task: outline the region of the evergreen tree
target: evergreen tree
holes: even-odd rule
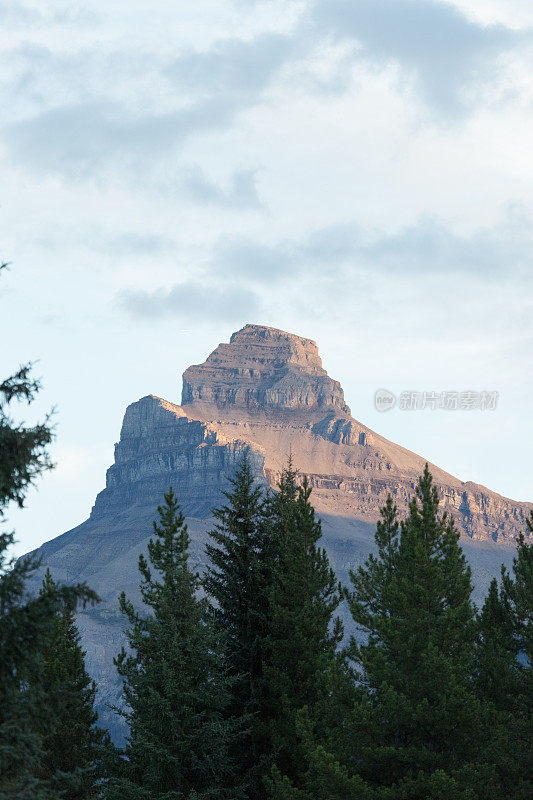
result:
[[[325,674],[341,635],[340,622],[330,631],[333,613],[339,602],[339,588],[324,552],[316,546],[322,532],[309,500],[311,490],[307,481],[299,488],[291,465],[283,472],[278,493],[263,496],[255,485],[246,455],[231,482],[231,490],[226,493],[227,504],[214,512],[217,523],[207,550],[211,563],[205,582],[206,588],[217,602],[219,618],[229,637],[228,655],[231,672],[238,677],[232,709],[247,721],[248,732],[243,742],[239,765],[251,798],[262,798],[275,789],[270,779],[272,764],[276,761],[275,781],[288,781],[291,787],[304,769],[297,718],[299,709],[305,707],[311,715],[324,693]]]
[[[502,580],[501,597],[505,608],[511,619],[516,657],[520,676],[519,683],[521,689],[517,698],[518,712],[512,726],[516,737],[516,747],[514,759],[520,792],[517,797],[531,797],[533,790],[533,682],[532,677],[533,651],[533,543],[521,534],[518,539],[517,554],[513,561],[512,575],[506,570],[502,568]],[[526,522],[530,537],[533,533],[533,510]]]
[[[532,653],[533,573],[533,547],[522,534],[518,540],[517,555],[514,560],[512,575],[502,566],[501,586],[493,579],[478,621],[478,639],[476,657],[476,686],[481,699],[489,704],[492,713],[490,734],[486,743],[487,758],[496,765],[498,776],[498,797],[520,800],[530,797],[533,791],[532,714],[533,689],[531,675]],[[533,513],[527,521],[529,532],[533,534]]]
[[[68,606],[64,606],[54,614],[51,634],[40,659],[37,674],[32,681],[35,691],[39,692],[43,707],[47,712],[43,725],[40,776],[50,785],[54,797],[72,800],[90,800],[101,796],[101,786],[103,778],[102,763],[106,735],[96,727],[97,715],[94,709],[96,686],[86,671],[83,651],[73,611]],[[41,597],[53,596],[59,588],[47,569],[41,590]]]
[[[31,676],[35,674],[44,648],[51,634],[55,614],[60,606],[74,607],[77,601],[95,601],[96,595],[84,586],[60,587],[44,596],[30,598],[27,588],[28,581],[34,576],[39,566],[39,560],[33,556],[16,560],[8,554],[14,542],[14,533],[2,531],[0,535],[0,800],[40,800],[57,797],[46,780],[41,777],[42,757],[41,721],[46,714],[54,714],[53,710],[43,706],[39,695],[31,684]],[[0,523],[4,520],[6,507],[11,501],[23,508],[27,489],[41,473],[52,467],[47,451],[52,435],[49,420],[31,427],[15,423],[9,412],[9,406],[16,400],[30,403],[39,389],[39,382],[31,378],[31,365],[25,365],[15,374],[0,384]]]
[[[112,800],[211,800],[224,797],[237,797],[240,793],[226,789],[233,778],[229,747],[237,732],[235,722],[226,718],[230,684],[224,672],[219,630],[214,624],[207,600],[197,596],[201,585],[199,575],[189,567],[189,534],[174,493],[171,489],[158,509],[160,521],[154,524],[154,536],[148,544],[148,562],[142,554],[139,559],[142,598],[150,613],[146,616],[136,611],[132,603],[122,594],[120,598],[121,609],[128,619],[128,650],[123,649],[115,662],[124,682],[125,715],[130,727],[120,771],[110,779],[107,795]]]
[[[315,715],[318,725],[311,719],[306,709],[299,712],[297,725],[303,753],[302,763],[307,767],[298,789],[286,778],[274,782],[273,800],[366,800],[377,795],[359,773],[363,751],[370,752],[375,745],[369,722],[369,696],[360,663],[357,672],[350,661],[350,654],[358,647],[353,639],[350,647],[340,650],[324,676],[328,689],[320,700]],[[364,567],[357,572],[360,583],[360,596],[364,599],[359,610],[359,627],[367,634],[375,617],[390,615],[389,603],[394,564],[398,551],[400,525],[397,518],[397,509],[389,495],[378,522],[375,536],[377,555],[370,554]]]
[[[482,704],[475,697],[471,681],[475,635],[471,574],[459,544],[459,536],[450,517],[438,515],[439,500],[427,464],[417,490],[417,496],[410,504],[408,517],[399,530],[392,498],[387,501],[376,537],[379,552],[351,575],[353,589],[349,596],[351,613],[365,639],[361,642],[353,641],[351,652],[361,685],[366,690],[354,708],[349,726],[354,741],[352,762],[357,772],[380,797],[400,798],[470,798],[491,796],[492,769],[483,761],[481,744],[487,733],[487,721]]]
[[[524,677],[531,675],[531,665],[533,661],[533,623],[532,619],[533,595],[533,544],[526,541],[525,536],[520,534],[517,544],[517,554],[513,561],[513,576],[504,568],[502,568],[502,600],[509,612],[512,624],[516,650],[526,657],[520,661]],[[533,511],[530,511],[530,516],[526,521],[529,535],[533,535]]]
[[[270,737],[274,763],[273,778],[269,783],[272,796],[282,796],[280,792],[295,792],[295,797],[305,796],[298,793],[315,789],[309,785],[310,769],[307,742],[303,731],[321,729],[321,712],[330,699],[330,677],[335,664],[337,647],[343,635],[340,619],[332,619],[341,599],[339,586],[324,550],[318,546],[321,536],[321,525],[310,502],[311,488],[306,477],[300,487],[296,485],[296,474],[290,461],[283,473],[274,505],[278,555],[273,583],[269,595],[269,622],[268,655],[265,667],[265,675],[271,705]]]
[[[230,482],[230,489],[224,493],[227,503],[212,512],[216,522],[210,534],[211,542],[206,549],[210,563],[204,581],[205,589],[216,602],[216,615],[225,633],[227,644],[226,657],[229,671],[234,678],[231,701],[228,713],[243,720],[247,730],[237,744],[234,755],[241,783],[247,787],[247,796],[255,800],[264,796],[263,775],[270,764],[270,750],[266,731],[263,672],[267,623],[267,592],[272,581],[273,533],[270,526],[272,498],[269,493],[264,499],[260,488],[255,485],[246,450],[242,460]]]
[[[274,765],[269,783],[271,800],[372,800],[376,796],[358,773],[357,764],[358,741],[353,735],[358,733],[357,726],[353,724],[353,711],[357,694],[354,682],[341,651],[322,677],[322,696],[315,705],[312,718],[306,706],[297,712],[295,730],[298,737],[298,751],[300,759],[300,773],[297,780],[291,780]]]

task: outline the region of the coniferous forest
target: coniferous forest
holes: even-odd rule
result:
[[[390,495],[375,531],[376,553],[351,573],[350,586],[340,586],[321,546],[321,524],[314,511],[310,486],[289,461],[275,493],[256,485],[245,454],[215,515],[207,552],[208,570],[201,576],[190,561],[187,525],[171,487],[156,511],[148,553],[139,557],[139,581],[144,605],[137,609],[123,593],[120,600],[127,642],[114,663],[123,684],[123,705],[115,713],[125,716],[129,730],[124,748],[117,748],[98,724],[94,706],[96,687],[87,672],[75,614],[80,605],[99,602],[91,587],[57,585],[47,571],[39,594],[30,596],[26,585],[40,566],[33,558],[9,560],[14,533],[0,533],[0,800],[268,800],[525,800],[532,796],[531,686],[533,577],[533,514],[518,542],[513,568],[493,581],[482,609],[473,607],[471,575],[452,518],[439,514],[438,494],[426,465],[406,518],[400,520]],[[10,415],[14,400],[31,402],[39,388],[28,365],[0,384],[0,512],[4,521],[8,503],[23,505],[28,488],[51,464],[46,451],[52,437],[49,419],[27,428]],[[337,612],[343,602],[349,608],[357,634],[347,639]]]

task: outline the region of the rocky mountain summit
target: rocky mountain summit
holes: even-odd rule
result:
[[[331,379],[323,368],[316,342],[269,327],[249,324],[232,335],[229,344],[221,343],[202,365],[188,367],[183,376],[182,404],[202,403],[243,408],[252,413],[261,410],[317,411],[322,412],[331,410],[349,416],[350,410],[344,401],[343,391],[339,383]]]
[[[340,384],[324,371],[315,341],[264,326],[248,324],[215,349],[203,364],[189,367],[184,374],[181,406],[150,394],[127,407],[113,465],[108,469],[106,487],[98,495],[88,521],[40,547],[44,568],[49,567],[57,580],[85,580],[103,597],[100,605],[79,615],[90,668],[102,687],[102,700],[115,702],[118,690],[112,660],[119,647],[121,624],[116,598],[123,588],[133,598],[138,597],[137,558],[146,546],[157,507],[168,487],[173,486],[188,520],[194,558],[203,567],[205,542],[212,508],[220,503],[228,479],[246,448],[257,480],[275,489],[290,452],[300,475],[308,475],[313,487],[313,502],[323,521],[324,543],[339,578],[347,582],[347,573],[371,552],[376,519],[389,491],[404,515],[426,460],[380,436],[352,417]],[[491,577],[499,572],[500,563],[511,561],[515,536],[526,529],[525,520],[533,504],[515,502],[472,482],[463,482],[430,463],[443,510],[451,512],[463,536],[463,545],[472,565],[478,596],[482,595]]]

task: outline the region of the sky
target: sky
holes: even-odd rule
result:
[[[13,408],[16,419],[36,420],[55,407],[54,469],[28,494],[26,510],[8,513],[22,554],[85,520],[105,479],[126,406],[150,392],[179,403],[182,372],[248,322],[270,325],[316,340],[328,374],[340,381],[355,418],[464,480],[473,480],[516,500],[532,500],[533,384],[533,4],[526,0],[175,0],[0,2],[0,97],[0,258],[11,265],[0,277],[1,318],[0,375],[5,377],[30,360],[44,387],[32,409]],[[494,410],[375,409],[375,390],[499,392]]]

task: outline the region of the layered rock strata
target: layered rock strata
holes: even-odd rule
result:
[[[241,330],[233,334],[228,344],[221,343],[203,364],[189,367],[183,375],[182,404],[201,403],[237,407],[251,412],[259,410],[325,411],[330,409],[349,416],[350,410],[344,400],[343,390],[338,382],[331,379],[323,368],[316,342],[269,327],[248,324]]]

